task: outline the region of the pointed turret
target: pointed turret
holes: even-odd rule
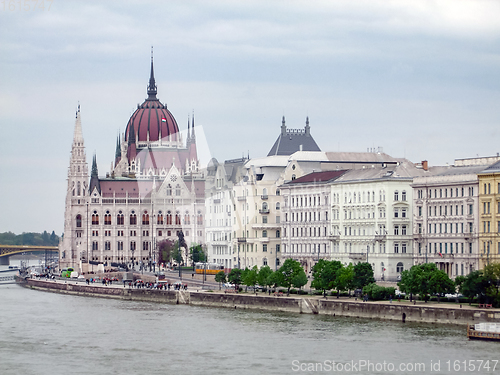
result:
[[[94,154],[93,158],[91,174],[91,178],[90,182],[89,193],[93,193],[94,188],[96,188],[100,195],[101,191],[100,184],[98,175],[98,171],[96,159],[96,155]]]
[[[154,73],[153,60],[153,48],[152,46],[151,53],[151,69],[149,82],[148,89],[147,94],[148,92],[148,99],[146,100],[157,100],[157,87],[155,83]]]
[[[136,156],[136,149],[135,134],[134,125],[132,122],[130,125],[128,139],[127,158],[130,164],[135,158]]]
[[[117,166],[121,159],[121,147],[120,138],[118,134],[117,139],[115,155],[115,167]]]
[[[281,135],[284,136],[286,135],[286,132],[287,128],[286,130],[285,120],[285,116],[283,116],[282,119],[281,131]]]
[[[306,120],[305,132],[306,136],[310,136],[310,132],[309,119],[307,115]]]

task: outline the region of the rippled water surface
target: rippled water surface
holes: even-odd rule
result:
[[[500,342],[467,341],[465,327],[422,324],[415,324],[311,315],[287,314],[123,301],[110,299],[70,296],[30,290],[14,285],[0,287],[0,374],[263,374],[315,373],[307,370],[315,369],[317,373],[331,373],[333,361],[345,371],[334,373],[369,374],[406,374],[424,373],[443,374],[500,373],[500,363],[493,371],[463,369],[463,360],[500,360]],[[398,371],[399,365],[408,366],[415,363],[425,364],[425,371]],[[350,369],[351,364],[368,364],[367,360],[379,367]],[[393,372],[381,368],[383,361],[395,365]],[[453,370],[454,361],[459,361],[459,366]],[[448,372],[447,360],[452,367]]]

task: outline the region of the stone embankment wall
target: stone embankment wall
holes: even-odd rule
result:
[[[75,295],[123,299],[136,301],[181,304],[187,304],[197,306],[217,307],[297,313],[306,313],[365,318],[373,318],[398,321],[455,324],[464,325],[483,322],[493,322],[500,323],[500,311],[496,309],[489,310],[454,307],[439,307],[433,306],[400,304],[395,302],[391,304],[385,303],[353,301],[330,299],[299,297],[282,297],[247,294],[198,292],[194,291],[154,290],[145,288],[139,289],[124,287],[117,287],[95,286],[72,282],[60,282],[32,279],[28,279],[24,285],[34,289]]]

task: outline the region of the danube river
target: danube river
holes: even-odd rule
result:
[[[183,305],[144,303],[99,298],[81,297],[29,290],[16,285],[0,286],[0,371],[1,375],[38,374],[124,374],[261,374],[327,373],[372,374],[500,374],[500,342],[467,341],[465,327],[441,325],[417,324],[311,315],[305,315],[194,307]]]

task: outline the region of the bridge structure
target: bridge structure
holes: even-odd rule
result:
[[[17,245],[0,245],[0,265],[9,265],[9,257],[13,255],[20,254],[39,252],[44,252],[46,256],[49,253],[59,252],[58,246],[39,246]]]

